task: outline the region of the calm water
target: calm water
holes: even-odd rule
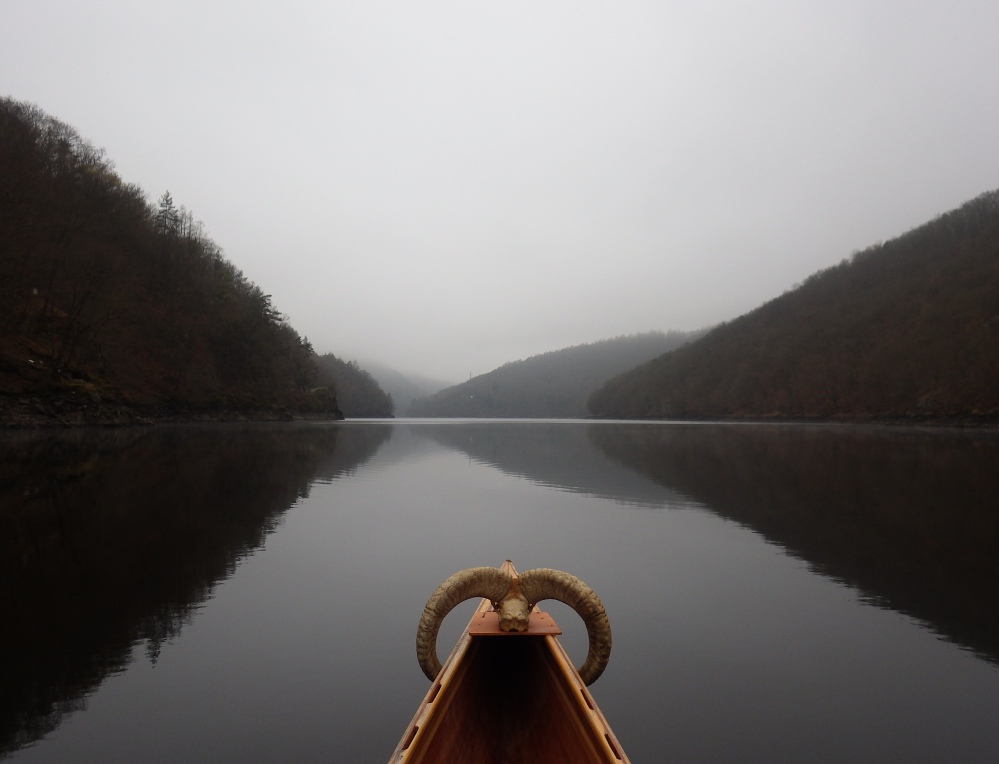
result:
[[[234,426],[0,435],[0,750],[13,762],[385,762],[427,687],[414,655],[414,631],[425,600],[441,580],[461,568],[513,560],[520,570],[544,566],[568,570],[592,585],[607,606],[615,634],[608,671],[591,689],[633,762],[996,762],[999,757],[999,441],[994,434],[853,428],[560,422],[401,422]],[[577,663],[585,653],[585,634],[573,613],[551,604]],[[447,619],[440,641],[445,652],[468,618],[469,603]]]

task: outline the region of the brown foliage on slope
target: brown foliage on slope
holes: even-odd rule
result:
[[[738,319],[717,327],[700,341],[660,357],[607,383],[589,399],[590,411],[597,416],[703,418],[936,418],[981,420],[999,418],[999,248],[999,191],[990,192],[894,240],[872,247],[808,279],[804,284]]]
[[[175,207],[168,193],[152,208],[139,188],[120,180],[110,160],[74,130],[31,105],[0,98],[0,418],[27,399],[57,401],[60,408],[81,409],[92,404],[198,410],[316,408],[307,392],[315,377],[312,349],[271,305],[270,298],[229,262],[189,211]]]

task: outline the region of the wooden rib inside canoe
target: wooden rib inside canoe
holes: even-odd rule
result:
[[[527,632],[516,634],[499,631],[497,616],[488,600],[483,599],[389,760],[391,764],[510,764],[518,762],[570,762],[576,764],[629,762],[617,740],[556,636],[561,632],[549,615],[534,607]]]

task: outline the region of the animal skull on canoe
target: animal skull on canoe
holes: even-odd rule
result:
[[[601,601],[589,586],[571,574],[547,568],[540,568],[512,575],[496,567],[477,567],[463,570],[449,577],[433,593],[426,604],[417,630],[417,656],[424,673],[433,681],[443,667],[437,656],[436,639],[443,619],[459,603],[475,597],[484,597],[490,600],[498,614],[500,630],[511,632],[527,631],[529,613],[535,604],[546,599],[554,599],[569,605],[583,620],[588,634],[588,654],[578,671],[585,684],[590,686],[601,674],[607,665],[611,648],[611,633],[609,621]]]

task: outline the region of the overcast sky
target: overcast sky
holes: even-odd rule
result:
[[[253,2],[94,0],[3,0],[0,4],[0,94],[35,103],[106,151],[125,180],[141,186],[152,203],[166,190],[206,225],[209,234],[319,352],[379,361],[404,371],[455,381],[543,351],[651,329],[691,330],[734,318],[860,249],[899,234],[999,184],[999,1],[858,0],[715,2],[540,0]]]

